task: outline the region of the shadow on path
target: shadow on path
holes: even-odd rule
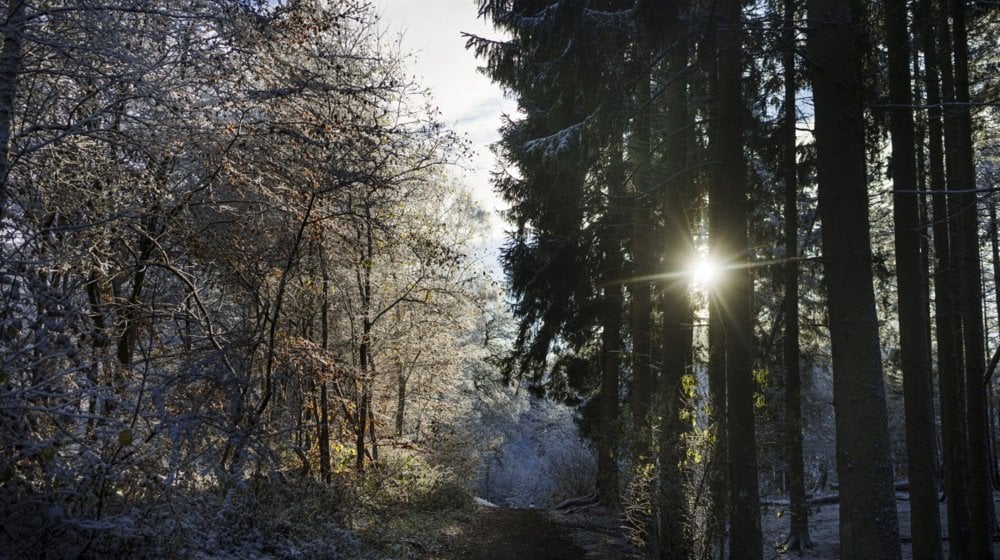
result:
[[[443,559],[450,560],[579,560],[586,557],[584,551],[570,541],[561,527],[546,517],[543,511],[537,510],[494,508],[480,508],[476,513],[474,521],[461,534],[457,535]]]

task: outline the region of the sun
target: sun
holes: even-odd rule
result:
[[[721,270],[718,264],[705,255],[700,255],[694,264],[691,270],[692,281],[695,286],[705,289],[711,288],[719,278]]]

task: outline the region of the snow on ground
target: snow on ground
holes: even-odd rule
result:
[[[811,538],[815,547],[802,553],[802,557],[819,560],[840,560],[839,549],[839,504],[829,504],[813,507],[809,520]],[[787,508],[775,507],[762,508],[764,541],[764,560],[772,560],[794,558],[799,555],[793,553],[785,554],[779,552],[777,548],[787,535],[790,520],[787,514]],[[912,549],[910,523],[910,501],[897,498],[897,508],[899,515],[903,560],[912,560]],[[940,506],[942,530],[946,535],[947,519],[946,502]],[[948,552],[948,545],[946,540],[942,546],[946,557]],[[1000,494],[995,494],[994,501],[1000,500]]]

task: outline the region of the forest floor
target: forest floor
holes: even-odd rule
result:
[[[428,560],[533,560],[538,559],[561,560],[626,560],[639,557],[628,543],[620,518],[599,507],[584,508],[572,513],[556,511],[478,507],[469,524],[453,527],[447,534],[439,555]],[[838,504],[827,504],[813,507],[810,517],[810,530],[813,546],[802,552],[783,552],[780,546],[788,532],[787,508],[771,506],[763,508],[764,559],[769,560],[804,558],[816,560],[839,560]],[[912,559],[908,499],[897,499],[902,542],[902,555],[904,560]],[[941,503],[942,527],[946,527],[946,506]],[[942,546],[946,555],[948,548],[946,539]]]
[[[818,560],[839,560],[839,504],[828,504],[812,507],[809,518],[810,534],[813,546],[802,553],[801,557]],[[789,521],[786,507],[771,507],[762,508],[764,541],[764,560],[789,559],[799,557],[800,553],[782,553],[779,548],[788,533]],[[899,493],[896,499],[902,545],[902,560],[912,560],[912,535],[910,527],[910,503],[905,493]],[[946,557],[948,552],[947,527],[947,502],[941,502],[940,507],[941,530],[945,537],[942,547]],[[1000,494],[994,493],[995,505],[1000,499]]]
[[[479,507],[469,525],[455,528],[446,538],[444,549],[434,560],[623,560],[629,558],[625,539],[618,518],[598,508],[588,508],[587,513],[560,513],[543,510]]]

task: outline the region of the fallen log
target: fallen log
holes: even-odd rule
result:
[[[598,502],[598,496],[596,492],[591,493],[583,496],[568,499],[556,505],[551,509],[558,510],[568,510],[571,508],[578,508],[595,504]]]

